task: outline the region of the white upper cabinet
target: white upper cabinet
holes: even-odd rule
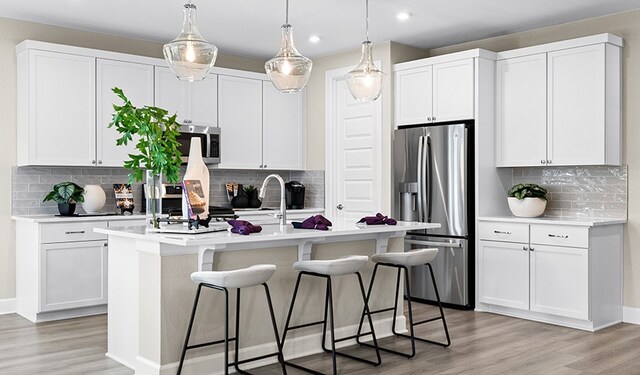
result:
[[[159,107],[168,110],[170,114],[177,113],[177,122],[182,123],[191,123],[196,125],[209,126],[217,126],[217,106],[218,78],[216,74],[209,74],[201,81],[190,82],[180,81],[170,69],[166,67],[155,66],[155,104]]]
[[[395,106],[396,126],[474,119],[474,57],[454,61],[431,64],[427,62],[422,66],[407,68],[398,68],[395,72]]]
[[[433,65],[433,99],[432,121],[439,122],[472,119],[474,118],[474,59],[469,59],[437,64]]]
[[[262,102],[263,80],[221,75],[219,79],[219,96],[218,100],[219,120],[219,126],[221,130],[221,162],[218,167],[225,168],[237,168],[258,169],[262,168]]]
[[[124,103],[111,91],[114,86],[122,89],[133,105],[137,107],[153,105],[154,67],[149,65],[111,60],[97,59],[97,127],[96,131],[97,137],[97,165],[113,167],[121,167],[130,153],[135,153],[135,147],[138,138],[134,136],[134,140],[127,145],[116,146],[116,141],[121,135],[113,128],[107,128],[112,119],[114,103],[120,105]]]
[[[36,50],[25,50],[18,54],[18,85],[17,89],[18,113],[18,146],[17,165],[59,165],[74,166],[91,165],[96,159],[95,126],[96,122],[95,113],[95,58],[61,53]]]
[[[553,165],[606,164],[605,149],[606,136],[605,105],[605,44],[595,45],[552,52],[548,54],[548,123],[549,143],[548,158]]]
[[[395,107],[396,115],[396,125],[416,124],[430,122],[432,110],[432,65],[397,71],[395,73],[395,97],[396,103]]]
[[[585,165],[621,165],[621,38],[608,34],[534,47],[501,53],[507,58],[498,61],[496,94],[497,132],[496,165],[500,167],[553,165],[558,166]],[[535,49],[539,53],[531,54],[531,49]]]
[[[305,92],[283,94],[276,90],[271,82],[265,81],[263,85],[263,128],[262,132],[263,142],[263,168],[272,169],[304,169],[305,163]]]
[[[546,111],[547,101],[546,68],[547,58],[545,53],[497,61],[497,80],[496,91],[497,111],[496,115],[497,133],[497,166],[536,166],[546,163],[547,155]]]

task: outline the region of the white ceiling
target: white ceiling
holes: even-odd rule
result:
[[[370,0],[370,36],[373,43],[390,40],[426,49],[443,46],[640,8],[640,0]],[[169,41],[179,34],[182,20],[182,6],[186,0],[3,0],[0,3],[0,17],[12,18],[161,42]],[[279,49],[280,27],[284,20],[284,0],[193,0],[198,8],[198,23],[203,36],[218,46],[221,52],[269,59]],[[314,57],[359,47],[364,38],[364,0],[290,0],[290,22],[294,27],[294,35],[297,47],[305,56]],[[395,16],[400,10],[414,13],[410,21],[400,22]],[[306,38],[312,34],[319,34],[323,38],[320,43],[312,44]]]

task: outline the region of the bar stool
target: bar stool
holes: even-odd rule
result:
[[[377,360],[373,361],[336,351],[336,343],[356,338],[356,335],[335,339],[333,295],[331,277],[352,274],[356,274],[358,278],[360,289],[364,304],[364,311],[369,312],[368,301],[366,296],[362,279],[359,271],[368,263],[368,257],[354,255],[332,260],[313,260],[296,262],[293,266],[294,270],[299,271],[292,298],[282,338],[282,348],[284,348],[287,331],[321,324],[323,325],[322,340],[322,350],[332,355],[333,367],[333,375],[337,374],[336,355],[338,355],[376,366],[381,365],[381,358],[377,346],[377,342],[370,314],[367,314],[371,331],[363,335],[371,335],[374,344],[370,346],[375,349]],[[301,279],[303,275],[326,278],[326,289],[324,315],[323,320],[290,327],[290,322]],[[284,360],[285,364],[310,373],[323,375],[322,373]],[[330,321],[331,349],[325,347],[326,330],[328,317]]]
[[[412,349],[410,354],[400,352],[378,346],[379,350],[411,358],[415,357],[415,340],[441,346],[446,348],[450,346],[451,342],[432,267],[430,263],[438,253],[438,248],[433,248],[429,249],[420,249],[407,252],[376,254],[372,256],[372,261],[376,263],[372,276],[367,295],[367,301],[370,297],[379,265],[398,269],[397,276],[394,306],[374,311],[370,311],[368,315],[394,310],[393,311],[394,318],[392,322],[392,331],[394,335],[411,339],[411,345]],[[413,323],[411,292],[408,271],[408,267],[426,265],[429,269],[440,313],[440,316]],[[401,279],[401,273],[403,269],[405,272],[405,284],[407,289],[410,335],[407,335],[396,332],[395,327],[395,318],[397,315],[399,291]],[[414,331],[414,326],[434,321],[441,319],[446,337],[446,343],[434,341],[422,338],[416,337]],[[363,343],[359,341],[366,311],[363,311],[358,330],[358,343],[364,346],[372,346],[369,344]]]
[[[245,374],[250,374],[240,369],[238,365],[271,357],[277,356],[284,374],[286,374],[286,368],[283,362],[281,346],[269,289],[266,283],[272,276],[276,269],[275,265],[262,264],[252,266],[248,268],[228,271],[211,271],[195,272],[191,274],[191,278],[198,286],[188,327],[177,374],[180,375],[187,350],[197,348],[224,343],[224,356],[225,368],[224,373],[228,374],[229,368],[232,364],[238,373]],[[239,350],[240,292],[241,288],[252,287],[262,285],[264,288],[278,350],[277,352],[247,359],[239,360]],[[224,292],[225,298],[224,339],[199,344],[189,345],[189,341],[199,300],[202,287],[208,288]],[[237,288],[236,299],[236,308],[235,337],[229,338],[229,288]],[[229,341],[235,341],[235,362],[229,363]]]

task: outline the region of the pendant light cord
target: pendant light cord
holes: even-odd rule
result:
[[[287,25],[289,24],[288,19],[289,21],[289,0],[286,0],[286,13],[285,24]]]
[[[369,2],[368,0],[365,0],[366,16],[366,42],[369,42]]]

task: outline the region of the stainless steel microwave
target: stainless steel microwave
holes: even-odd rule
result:
[[[177,139],[180,144],[179,149],[182,155],[182,159],[185,164],[188,160],[191,140],[193,138],[200,138],[201,142],[203,160],[205,164],[216,164],[220,163],[220,128],[212,126],[205,126],[189,124],[182,124],[180,127],[180,134]]]

